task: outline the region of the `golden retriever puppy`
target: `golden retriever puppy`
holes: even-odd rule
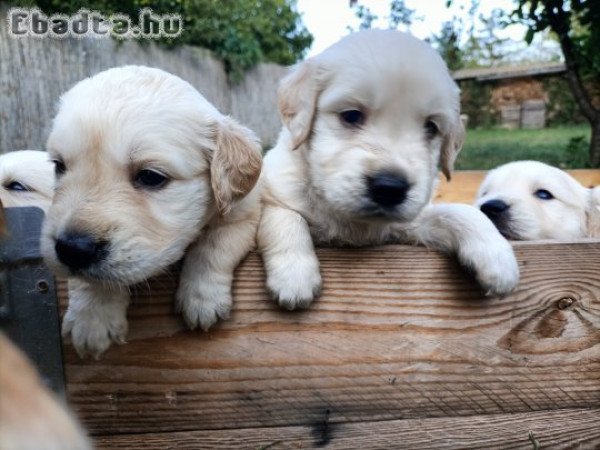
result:
[[[0,199],[5,207],[19,207],[34,206],[46,211],[52,202],[54,179],[54,167],[46,152],[31,150],[23,150],[6,153],[0,156],[0,180],[1,184]]]
[[[564,171],[538,161],[518,161],[503,165],[489,172],[480,187],[475,205],[488,216],[502,234],[511,240],[559,239],[566,240],[587,237],[600,237],[600,188],[591,189],[586,188]]]
[[[54,200],[43,226],[41,249],[47,263],[56,273],[71,277],[69,306],[63,321],[63,334],[70,337],[79,355],[91,354],[97,356],[107,349],[112,341],[123,342],[127,332],[126,310],[129,302],[128,285],[141,282],[163,270],[185,256],[175,303],[189,327],[207,329],[220,318],[227,318],[231,305],[231,284],[235,267],[253,246],[260,213],[257,183],[262,163],[261,148],[254,134],[217,110],[187,82],[162,70],[138,66],[126,66],[105,71],[80,82],[63,95],[46,146],[54,162],[57,180]]]
[[[461,263],[473,271],[484,290],[490,294],[506,294],[516,286],[519,276],[518,266],[510,245],[480,211],[468,205],[429,204],[439,165],[448,178],[462,144],[464,131],[459,114],[459,91],[440,56],[427,44],[407,34],[396,31],[371,30],[350,35],[320,54],[300,64],[282,81],[279,94],[279,106],[284,126],[275,148],[267,153],[264,163],[263,210],[258,235],[258,244],[266,267],[268,287],[281,306],[290,309],[307,307],[319,291],[321,284],[318,261],[312,245],[360,246],[393,243],[422,244],[457,255]]]
[[[0,366],[0,449],[5,450],[87,450],[93,447],[81,427],[74,418],[42,382],[36,371],[25,356],[0,332],[0,354],[2,358]]]

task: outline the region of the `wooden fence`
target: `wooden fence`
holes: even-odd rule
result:
[[[169,50],[165,50],[153,44],[142,45],[133,41],[119,43],[110,39],[59,39],[26,37],[14,39],[8,36],[6,16],[8,9],[0,6],[0,153],[26,148],[37,149],[43,148],[60,95],[78,81],[108,68],[128,64],[140,64],[161,68],[179,76],[192,84],[221,111],[232,116],[255,131],[265,146],[273,145],[279,132],[281,124],[277,108],[276,87],[280,78],[285,74],[286,68],[273,64],[261,64],[246,74],[242,82],[232,85],[228,80],[222,63],[205,50],[188,46]]]
[[[449,448],[598,448],[600,444],[600,240],[569,243],[520,243],[514,245],[523,277],[517,290],[507,298],[484,298],[476,284],[452,259],[420,247],[394,246],[359,249],[319,249],[325,288],[321,298],[306,312],[283,312],[267,297],[261,260],[252,253],[235,272],[233,316],[207,333],[188,330],[172,308],[176,274],[163,276],[140,288],[129,311],[130,328],[127,345],[113,347],[99,360],[81,360],[67,343],[65,356],[68,399],[101,449],[298,448]],[[64,284],[60,295],[65,306]]]

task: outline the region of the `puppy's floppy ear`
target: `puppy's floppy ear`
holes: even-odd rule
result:
[[[592,237],[596,238],[600,237],[600,186],[593,188],[589,189],[590,193],[588,204],[588,210],[586,211],[587,225],[587,237]]]
[[[211,183],[218,210],[221,215],[227,214],[231,208],[233,202],[243,197],[250,192],[255,185],[260,175],[262,163],[262,153],[259,141],[252,131],[240,125],[228,117],[224,117],[217,123],[216,138],[216,148],[213,154],[211,164]]]
[[[463,146],[465,135],[464,119],[457,114],[450,128],[443,137],[442,146],[440,156],[440,165],[443,173],[448,181],[451,179],[451,173],[453,169],[455,160]]]
[[[318,94],[318,83],[316,77],[316,69],[312,61],[305,61],[298,66],[288,75],[281,81],[278,92],[279,98],[279,110],[284,124],[291,136],[293,149],[296,149],[307,140],[311,132],[315,113]]]

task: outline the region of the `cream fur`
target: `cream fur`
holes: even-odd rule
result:
[[[113,342],[123,342],[127,331],[126,311],[129,300],[127,285],[145,281],[186,255],[176,299],[177,307],[190,327],[207,329],[220,318],[227,318],[231,305],[231,283],[233,271],[239,262],[255,244],[255,232],[260,214],[257,181],[261,166],[261,148],[253,133],[220,113],[188,83],[161,70],[137,66],[128,66],[108,70],[80,82],[63,96],[47,145],[51,158],[65,162],[66,171],[57,181],[55,198],[44,225],[42,251],[49,266],[59,274],[77,277],[70,282],[70,302],[62,331],[70,336],[79,354],[99,355]],[[74,275],[58,260],[55,249],[56,238],[67,229],[84,232],[109,243],[106,258]],[[148,169],[157,170],[168,176],[169,182],[160,189],[145,189],[135,185],[135,174]]]
[[[4,207],[21,207],[34,206],[46,211],[52,202],[54,178],[54,167],[47,153],[43,151],[29,150],[21,150],[7,153],[0,156],[0,199]],[[26,190],[15,190],[15,182],[26,188]]]
[[[537,161],[520,161],[508,163],[490,171],[480,186],[475,206],[479,207],[490,200],[501,200],[509,206],[502,218],[496,219],[496,227],[510,239],[521,240],[550,239],[567,240],[588,237],[600,237],[599,224],[600,188],[590,189],[583,186],[567,173],[559,169]],[[547,200],[537,198],[534,193],[539,190],[547,190],[554,198]]]
[[[50,391],[41,379],[33,366],[23,353],[5,336],[0,331],[0,354],[2,358],[0,365],[0,449],[5,450],[91,450],[93,446],[73,414],[65,408],[63,402]]]
[[[280,109],[284,126],[276,146],[266,154],[263,171],[263,212],[257,241],[266,267],[268,287],[283,307],[290,309],[308,306],[320,290],[321,280],[313,245],[347,245],[356,246],[389,243],[423,244],[456,254],[463,265],[473,269],[484,290],[492,294],[509,293],[518,282],[518,267],[511,248],[482,213],[470,206],[429,204],[439,166],[449,178],[455,157],[462,145],[464,131],[459,113],[459,91],[441,58],[427,44],[401,32],[374,30],[350,35],[319,55],[300,64],[282,81],[280,89]],[[411,185],[406,200],[392,211],[380,209],[367,197],[365,179],[372,174],[388,170],[403,174]],[[363,126],[351,130],[341,122],[340,113],[347,110],[364,110],[367,118]],[[424,126],[429,119],[439,126],[439,133],[428,139]]]

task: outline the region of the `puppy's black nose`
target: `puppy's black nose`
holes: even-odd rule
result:
[[[496,199],[487,201],[480,206],[480,210],[487,216],[491,219],[496,218],[500,216],[509,209],[509,205],[501,200]]]
[[[386,208],[391,208],[403,202],[406,198],[410,185],[406,180],[406,179],[398,175],[390,173],[381,173],[367,179],[368,187],[368,193],[370,198],[377,204]]]
[[[103,241],[98,241],[89,235],[72,232],[62,233],[56,240],[55,249],[59,261],[74,270],[80,270],[88,268],[93,264],[103,259],[106,255],[106,250],[107,244]]]

